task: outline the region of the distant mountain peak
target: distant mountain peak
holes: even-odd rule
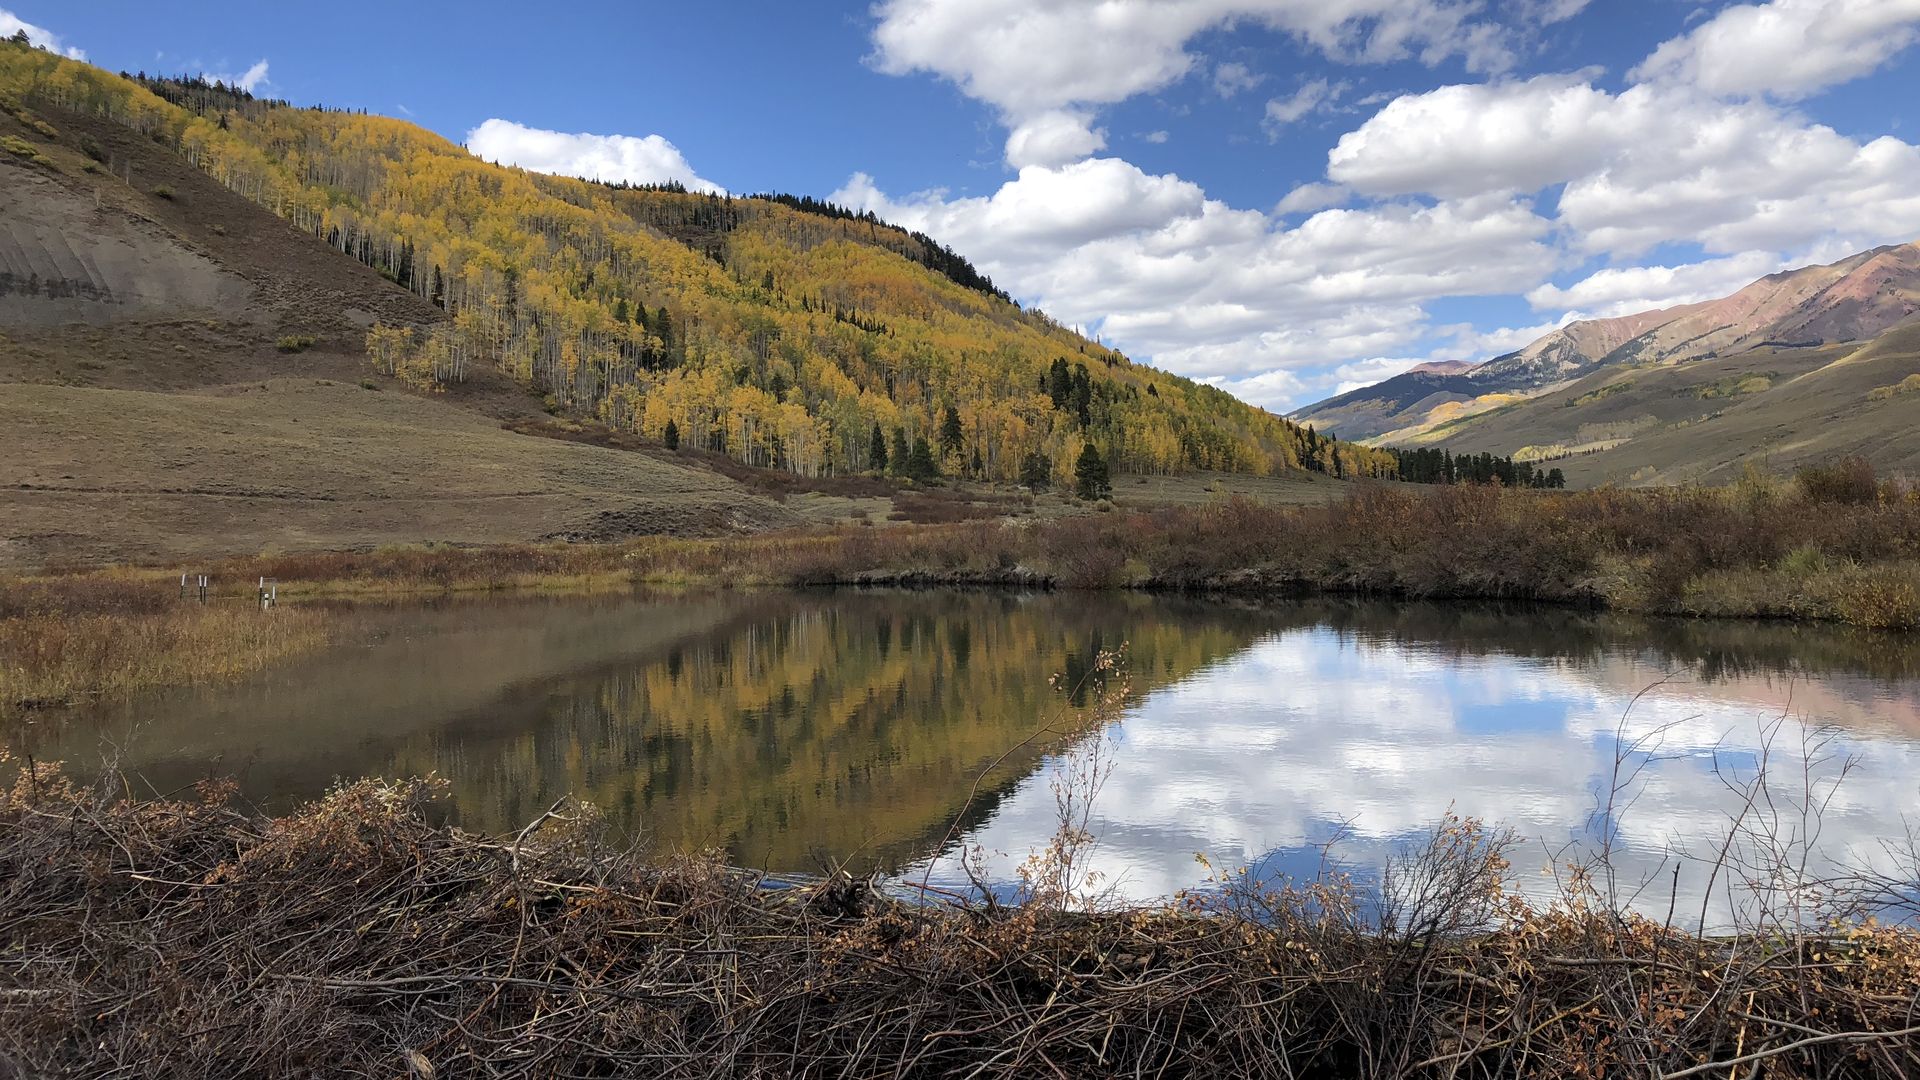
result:
[[[1536,392],[1615,363],[1662,364],[1725,356],[1764,346],[1811,346],[1870,340],[1920,314],[1920,242],[1873,248],[1829,264],[1808,266],[1767,275],[1726,297],[1610,318],[1582,320],[1557,328],[1521,349],[1463,369],[1455,362],[1422,364],[1397,377],[1297,410],[1292,417],[1325,426],[1336,423],[1350,438],[1368,438],[1420,425],[1435,408],[1450,406],[1454,410],[1482,395]]]

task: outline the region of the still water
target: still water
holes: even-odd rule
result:
[[[1065,762],[1097,745],[1109,770],[1092,809],[1093,859],[1103,887],[1129,898],[1159,897],[1205,882],[1207,869],[1308,870],[1337,834],[1336,857],[1365,876],[1449,811],[1507,824],[1526,837],[1515,876],[1546,867],[1565,846],[1612,832],[1628,887],[1650,882],[1641,907],[1699,906],[1707,881],[1692,863],[1673,880],[1674,855],[1715,849],[1762,759],[1782,777],[1771,835],[1816,839],[1820,867],[1879,861],[1920,809],[1920,655],[1915,639],[1817,627],[1647,620],[1554,609],[1322,601],[1245,605],[1150,597],[917,592],[755,593],[529,598],[354,609],[329,650],[228,685],[165,692],[11,733],[26,750],[87,770],[109,757],[158,792],[213,774],[234,776],[259,806],[283,810],[343,777],[437,773],[451,781],[451,814],[468,827],[495,832],[518,827],[567,792],[596,803],[621,833],[664,849],[722,848],[737,863],[803,873],[836,863],[957,883],[959,844],[980,852],[990,878],[1003,881],[1057,829],[1054,782]],[[1116,723],[1090,731],[1077,687],[1099,651],[1125,645],[1130,699]],[[1811,775],[1822,814],[1796,817]],[[1007,753],[1042,727],[1056,731]]]

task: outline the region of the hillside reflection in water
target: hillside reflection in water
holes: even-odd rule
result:
[[[1837,726],[1829,754],[1859,761],[1826,815],[1822,849],[1835,859],[1867,859],[1920,803],[1920,684],[1913,640],[1827,628],[1638,620],[1561,610],[1319,601],[1261,606],[1123,596],[838,592],[475,601],[354,611],[340,647],[229,686],[170,692],[37,727],[24,748],[77,763],[101,760],[103,743],[117,745],[121,763],[163,792],[210,773],[233,774],[260,805],[281,810],[343,775],[439,773],[452,783],[452,816],[488,832],[514,828],[569,791],[600,806],[620,832],[672,850],[715,846],[745,864],[806,872],[834,859],[894,872],[930,858],[936,880],[959,880],[953,849],[932,854],[983,768],[1052,718],[1066,734],[1015,753],[989,778],[961,830],[1001,879],[1054,830],[1049,755],[1087,735],[1048,677],[1074,684],[1099,649],[1127,644],[1134,700],[1111,731],[1113,769],[1096,808],[1096,865],[1124,896],[1161,896],[1202,881],[1197,852],[1219,865],[1300,866],[1339,827],[1342,857],[1364,872],[1449,810],[1503,822],[1538,840],[1517,863],[1544,863],[1546,850],[1586,833],[1622,740],[1665,731],[1632,807],[1618,819],[1626,878],[1652,876],[1675,845],[1701,846],[1725,827],[1730,794],[1713,769],[1751,767],[1765,724],[1787,714],[1777,742],[1790,751],[1813,724]]]

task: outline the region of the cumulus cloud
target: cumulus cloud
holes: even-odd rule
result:
[[[1436,297],[1528,289],[1552,270],[1557,256],[1544,241],[1552,226],[1525,201],[1501,198],[1389,204],[1361,210],[1324,210],[1287,229],[1258,211],[1235,210],[1174,175],[1152,175],[1117,159],[1094,159],[1056,168],[1030,167],[990,196],[953,199],[938,191],[892,199],[864,175],[856,175],[833,199],[938,236],[973,255],[987,273],[1068,323],[1089,325],[1173,371],[1241,380],[1278,369],[1390,354],[1417,338],[1425,322],[1420,304]],[[1296,386],[1278,378],[1234,389],[1273,390]]]
[[[1631,256],[1675,240],[1695,240],[1715,253],[1798,247],[1839,232],[1866,244],[1920,234],[1920,149],[1886,136],[1864,144],[1788,110],[1759,101],[1725,101],[1683,88],[1641,83],[1617,94],[1558,76],[1504,84],[1458,85],[1396,99],[1340,141],[1329,154],[1328,178],[1367,195],[1398,197],[1419,193],[1451,198],[1486,191],[1531,192],[1560,184],[1559,220],[1581,250]]]
[[[0,9],[0,38],[11,37],[23,31],[31,44],[83,62],[87,57],[83,50],[65,44],[57,35],[42,27],[27,22],[6,9]]]
[[[1783,0],[1729,7],[1653,51],[1623,89],[1604,88],[1593,70],[1445,86],[1422,93],[1366,95],[1358,107],[1376,110],[1330,148],[1323,176],[1293,186],[1266,213],[1228,206],[1181,176],[1151,174],[1104,152],[1100,108],[1196,76],[1221,97],[1246,92],[1263,77],[1242,63],[1205,61],[1188,48],[1197,35],[1235,25],[1263,26],[1339,63],[1456,61],[1470,71],[1499,75],[1550,26],[1581,14],[1591,0],[1157,0],[881,0],[870,61],[881,72],[937,75],[994,110],[1007,128],[1006,161],[1018,174],[990,194],[957,199],[940,190],[896,197],[860,174],[835,199],[925,231],[965,252],[1015,294],[1152,361],[1277,409],[1425,359],[1478,359],[1519,348],[1558,323],[1513,327],[1434,326],[1427,309],[1438,300],[1521,294],[1541,313],[1609,314],[1721,295],[1814,251],[1838,253],[1920,235],[1920,149],[1890,136],[1865,141],[1809,119],[1789,99],[1875,68],[1908,44],[1920,0]],[[1332,73],[1309,78],[1268,102],[1262,124],[1270,136],[1345,102],[1351,85]],[[1694,264],[1633,266],[1634,259],[1679,243],[1705,252]],[[1777,63],[1734,63],[1744,49],[1760,57],[1802,30],[1808,48]],[[1553,274],[1600,261],[1600,267],[1568,285],[1552,284]]]
[[[693,190],[719,192],[725,189],[696,175],[691,165],[671,142],[656,134],[642,137],[561,132],[534,128],[494,117],[485,121],[467,134],[466,145],[471,152],[485,159],[538,172],[612,182],[647,184],[678,182]]]
[[[1681,37],[1665,42],[1631,74],[1637,80],[1679,83],[1721,96],[1769,95],[1790,100],[1867,75],[1920,39],[1920,0],[1773,0],[1767,3],[1730,6]]]
[[[1749,251],[1726,257],[1677,266],[1614,267],[1602,269],[1567,287],[1544,284],[1526,293],[1527,301],[1537,310],[1577,309],[1593,317],[1609,317],[1703,301],[1723,297],[1767,275],[1805,263],[1766,251]]]
[[[1106,146],[1105,130],[1093,128],[1091,115],[1069,110],[1049,110],[1030,117],[1014,127],[1006,142],[1005,153],[1008,164],[1017,169],[1029,166],[1055,166],[1086,158]]]
[[[1040,5],[1021,0],[884,0],[875,10],[873,66],[889,74],[929,73],[951,80],[970,96],[1016,117],[1065,106],[1109,104],[1168,85],[1190,73],[1200,61],[1185,46],[1201,32],[1241,20],[1286,33],[1329,57],[1350,62],[1384,63],[1411,58],[1432,65],[1457,56],[1475,71],[1504,70],[1513,60],[1496,25],[1474,18],[1479,5],[1442,0],[1060,0]]]

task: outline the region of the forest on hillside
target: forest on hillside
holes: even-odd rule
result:
[[[1393,475],[1394,457],[1363,446],[1310,436],[1304,429],[1211,387],[1151,369],[1015,304],[961,256],[931,239],[817,199],[780,195],[740,197],[554,177],[485,163],[449,141],[403,121],[344,110],[297,108],[213,83],[112,74],[37,49],[0,47],[0,90],[24,102],[98,114],[173,147],[222,184],[441,307],[446,318],[430,325],[373,327],[368,355],[381,370],[427,389],[461,381],[475,364],[494,365],[546,399],[548,407],[768,467],[815,475],[879,470],[879,447],[926,445],[938,472],[1013,482],[1035,455],[1066,476],[1090,444],[1119,473],[1216,469],[1265,475],[1303,468],[1348,477]]]

